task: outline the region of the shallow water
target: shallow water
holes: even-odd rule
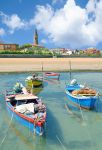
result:
[[[30,74],[26,73],[15,74],[0,74],[0,150],[11,150],[11,148],[14,150],[97,150],[101,150],[102,148],[102,99],[100,95],[99,100],[100,101],[97,101],[95,105],[95,109],[92,111],[79,110],[71,105],[66,97],[65,92],[65,86],[66,84],[69,80],[69,73],[61,73],[60,80],[61,81],[51,80],[47,81],[49,82],[44,83],[44,85],[43,89],[40,89],[38,94],[43,100],[46,105],[47,109],[46,133],[44,136],[40,137],[36,135],[34,135],[26,128],[22,126],[18,123],[12,118],[9,117],[7,112],[4,99],[5,99],[5,90],[11,90],[13,85],[14,87],[15,82],[19,81],[23,83],[24,85],[24,79]],[[102,73],[91,73],[87,72],[83,73],[80,72],[76,73],[72,73],[72,78],[76,78],[80,83],[88,85],[91,87],[97,89],[102,95],[102,83],[101,76],[102,78]],[[70,112],[69,110],[66,106],[70,106]]]

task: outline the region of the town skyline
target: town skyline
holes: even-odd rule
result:
[[[0,40],[5,42],[3,43],[14,43],[22,45],[26,43],[33,43],[34,32],[35,28],[38,30],[39,38],[39,43],[44,46],[49,48],[60,47],[68,48],[73,49],[82,49],[90,47],[94,47],[100,49],[102,49],[101,27],[102,21],[101,22],[102,17],[101,13],[102,7],[102,1],[94,0],[89,1],[87,0],[83,1],[75,0],[46,0],[42,2],[41,0],[35,1],[29,0],[31,1],[25,0],[15,0],[15,2],[12,0],[11,1],[1,0],[0,3]]]

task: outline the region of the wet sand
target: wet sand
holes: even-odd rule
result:
[[[0,58],[0,72],[21,72],[38,71],[69,71],[70,67],[69,63],[71,60],[71,67],[73,71],[99,71],[97,70],[102,71],[102,58]]]

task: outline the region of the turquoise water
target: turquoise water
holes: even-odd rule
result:
[[[102,148],[102,100],[101,96],[95,105],[95,109],[92,111],[79,110],[69,104],[68,99],[67,99],[64,91],[65,87],[65,85],[69,80],[69,74],[67,73],[61,73],[60,80],[61,81],[51,80],[47,82],[49,83],[44,83],[44,87],[40,91],[38,94],[43,100],[46,105],[47,109],[46,135],[45,133],[45,135],[41,137],[34,135],[26,128],[22,126],[13,119],[15,118],[10,118],[6,110],[5,101],[5,90],[11,90],[13,85],[14,87],[15,82],[19,81],[23,83],[24,85],[24,79],[30,74],[26,73],[15,74],[0,74],[0,150],[11,150],[11,148],[14,150],[97,150],[101,150]],[[97,89],[102,95],[102,73],[91,73],[87,72],[83,73],[77,72],[79,73],[72,73],[72,78],[76,78],[80,83],[88,85],[91,87]],[[68,107],[65,106],[69,106],[71,110],[69,111]]]

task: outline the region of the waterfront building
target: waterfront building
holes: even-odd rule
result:
[[[0,50],[16,50],[18,46],[17,44],[10,44],[0,43]]]
[[[94,48],[86,48],[88,49],[84,50],[84,53],[87,54],[100,54],[100,51],[98,49]]]

